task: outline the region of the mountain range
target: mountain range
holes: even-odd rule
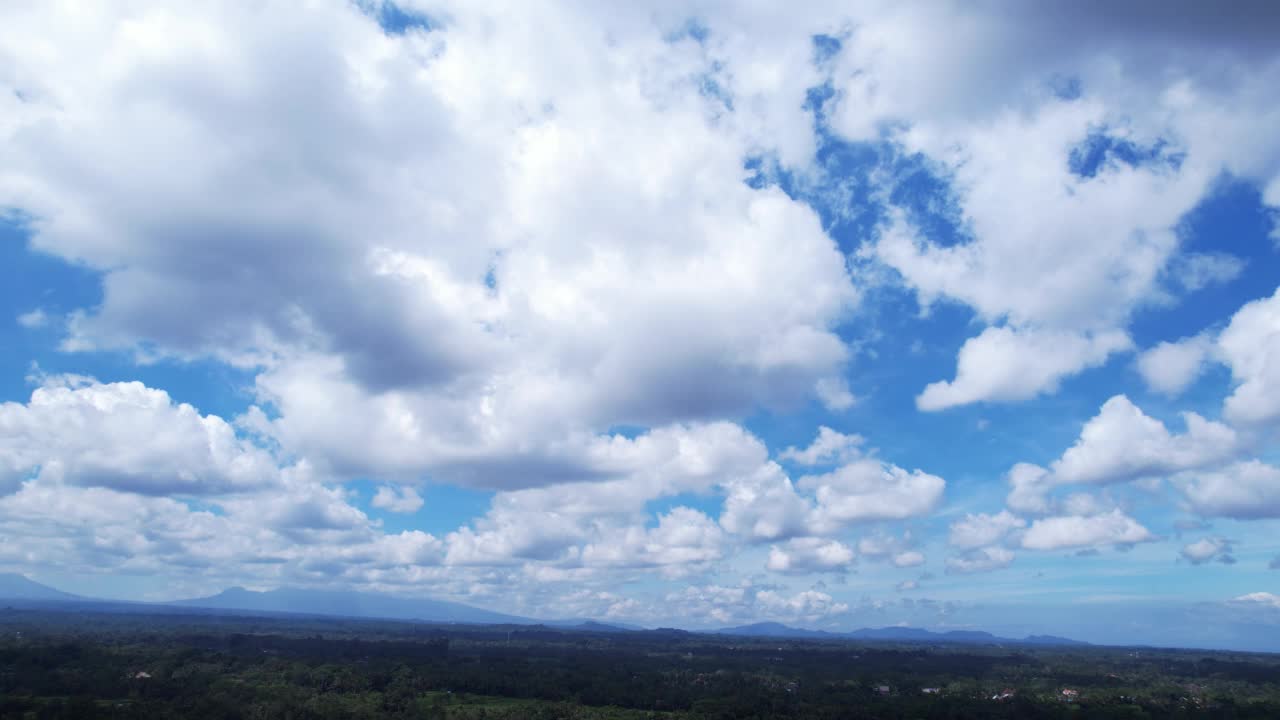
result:
[[[0,602],[28,604],[92,604],[99,609],[114,609],[132,612],[213,611],[237,614],[293,614],[443,623],[541,625],[585,632],[629,632],[638,631],[686,635],[687,631],[662,628],[655,630],[619,623],[605,623],[587,619],[539,620],[495,612],[463,604],[427,598],[409,598],[373,593],[282,588],[269,591],[254,591],[239,587],[230,588],[212,596],[161,603],[106,601],[63,592],[16,574],[0,574]],[[707,631],[712,634],[762,638],[860,640],[962,644],[1088,645],[1079,641],[1046,635],[1034,635],[1019,639],[1004,638],[982,631],[958,630],[940,632],[908,627],[866,628],[843,633],[796,628],[773,621]]]
[[[715,634],[751,637],[766,637],[808,639],[840,639],[961,644],[1004,645],[1008,644],[1058,646],[1069,645],[1084,646],[1090,643],[1049,635],[1030,635],[1020,639],[1001,637],[984,631],[966,630],[956,630],[937,632],[918,628],[895,626],[879,628],[865,628],[847,632],[834,632],[796,628],[774,622],[765,622],[716,630]]]

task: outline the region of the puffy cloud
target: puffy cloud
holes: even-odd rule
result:
[[[6,476],[12,481],[33,474],[54,481],[85,486],[98,486],[151,495],[206,495],[251,490],[279,482],[282,471],[270,453],[240,437],[232,426],[216,415],[203,416],[189,404],[173,402],[168,393],[137,383],[100,383],[87,377],[46,377],[26,404],[0,403],[0,481]]]
[[[397,513],[414,513],[423,507],[424,501],[414,488],[403,486],[398,487],[387,485],[379,487],[370,503],[373,507]]]
[[[1055,550],[1067,548],[1090,548],[1107,545],[1122,546],[1151,541],[1157,539],[1146,528],[1116,508],[1109,513],[1090,516],[1059,516],[1039,519],[1032,523],[1022,538],[1021,547],[1036,550]]]
[[[1007,327],[992,327],[966,342],[960,351],[955,380],[930,383],[916,400],[920,410],[933,411],[980,401],[1017,401],[1029,399],[1042,393],[1055,391],[1060,380],[1085,368],[1100,366],[1111,354],[1129,349],[1132,344],[1127,334],[1117,331],[1089,334],[1014,329]]]
[[[779,590],[745,584],[737,586],[708,585],[686,587],[683,591],[668,593],[663,599],[666,609],[665,616],[686,618],[694,625],[722,625],[737,624],[763,618],[777,621],[813,623],[829,619],[849,611],[848,605],[819,590],[809,590],[788,594]]]
[[[930,385],[918,400],[924,410],[972,402],[1024,398],[1051,391],[1062,378],[1098,364],[1127,345],[1123,332],[1134,310],[1146,304],[1175,302],[1176,295],[1230,276],[1235,268],[1227,258],[1180,253],[1177,225],[1225,172],[1269,190],[1280,186],[1280,145],[1265,129],[1280,113],[1270,86],[1280,77],[1280,59],[1275,50],[1237,42],[1255,32],[1244,19],[1224,25],[1212,40],[1197,37],[1172,17],[1196,16],[1190,4],[1159,19],[1059,2],[1028,12],[985,11],[958,2],[941,8],[877,8],[858,14],[833,72],[832,128],[852,140],[893,139],[908,153],[923,153],[935,174],[949,181],[950,197],[928,198],[956,223],[956,238],[930,225],[900,217],[867,254],[896,270],[926,306],[938,300],[961,301],[991,326],[962,349],[956,380]],[[1274,19],[1255,14],[1258,24],[1274,31]],[[1036,350],[1060,347],[1060,358]],[[1019,349],[1033,353],[1025,360],[1015,359]],[[1022,335],[1057,339],[1034,342]],[[1274,205],[1280,192],[1264,196]]]
[[[1197,335],[1174,342],[1162,342],[1138,356],[1137,367],[1148,387],[1166,395],[1175,396],[1184,391],[1203,371],[1212,351],[1212,340],[1204,335]]]
[[[1280,417],[1280,364],[1274,360],[1280,355],[1280,288],[1272,296],[1249,303],[1236,312],[1228,326],[1218,337],[1218,351],[1223,361],[1230,367],[1237,386],[1224,403],[1224,414],[1230,421],[1246,424],[1269,423]]]
[[[723,532],[715,521],[698,511],[685,507],[677,507],[659,518],[657,526],[653,528],[630,527],[619,531],[605,532],[599,541],[586,545],[581,552],[582,561],[586,566],[621,567],[653,567],[664,568],[672,575],[682,575],[698,567],[722,558]]]
[[[1123,395],[1118,395],[1105,402],[1098,414],[1085,424],[1077,441],[1051,468],[1057,483],[1084,483],[1103,484],[1177,472],[1203,466],[1224,460],[1238,449],[1235,431],[1222,424],[1209,421],[1193,413],[1183,413],[1187,431],[1178,435],[1170,434],[1162,423],[1146,415]]]
[[[1255,592],[1242,595],[1233,599],[1233,602],[1244,604],[1250,604],[1264,607],[1272,609],[1280,609],[1280,595],[1267,592]]]
[[[259,369],[258,395],[276,410],[266,428],[283,446],[338,474],[421,476],[498,487],[540,484],[594,471],[574,447],[608,427],[706,420],[817,398],[838,409],[853,402],[841,374],[850,353],[833,328],[859,300],[843,258],[814,211],[777,190],[743,183],[743,158],[766,152],[803,164],[814,147],[804,90],[818,82],[809,39],[817,22],[751,14],[720,17],[711,44],[678,36],[686,15],[669,12],[598,13],[580,6],[497,12],[463,4],[437,9],[450,19],[427,32],[385,33],[352,3],[291,9],[232,1],[178,16],[161,6],[97,9],[70,22],[58,6],[6,8],[0,38],[17,65],[5,77],[0,204],[30,214],[33,247],[103,272],[103,302],[73,316],[65,349],[139,348],[161,355],[216,358]],[[710,77],[733,99],[729,105],[704,91]],[[765,50],[751,32],[782,27]],[[112,68],[92,83],[85,68],[101,61]]]
[[[1014,561],[1014,553],[1007,548],[999,547],[987,547],[971,549],[947,559],[946,566],[948,573],[968,574],[992,571],[1008,567]]]
[[[1232,543],[1227,539],[1220,537],[1206,537],[1184,546],[1180,552],[1180,556],[1194,565],[1199,565],[1214,561],[1229,565],[1235,564],[1236,560],[1232,555]]]
[[[1122,394],[1107,400],[1097,414],[1084,425],[1077,441],[1046,469],[1028,463],[1020,463],[1010,470],[1007,478],[1011,488],[1007,503],[1016,511],[1042,513],[1051,511],[1049,495],[1055,487],[1074,484],[1105,485],[1177,474],[1223,463],[1239,452],[1241,444],[1236,432],[1228,426],[1208,420],[1194,413],[1182,413],[1186,431],[1180,434],[1170,433],[1163,423],[1145,414]]]
[[[839,541],[813,537],[792,538],[782,545],[775,545],[771,547],[766,564],[767,569],[775,572],[788,573],[804,573],[843,570],[853,564],[855,557],[853,549]]]
[[[1050,473],[1042,467],[1029,463],[1019,463],[1014,465],[1006,475],[1006,479],[1011,488],[1006,500],[1009,507],[1017,512],[1036,513],[1049,512],[1050,505],[1048,494],[1052,488]]]
[[[942,478],[917,470],[909,471],[894,465],[871,459],[863,459],[843,466],[829,473],[802,477],[798,482],[799,487],[813,490],[818,504],[814,514],[814,525],[819,528],[833,528],[857,522],[873,520],[899,520],[928,513],[936,507],[942,498],[946,483]]]
[[[858,434],[844,434],[825,426],[820,426],[818,434],[809,447],[802,449],[790,446],[778,455],[779,459],[794,462],[801,465],[839,464],[856,459],[860,454],[860,449],[866,440]]]
[[[926,560],[924,554],[918,551],[911,550],[899,553],[893,556],[891,561],[894,566],[899,568],[916,567],[924,564]]]
[[[752,474],[731,480],[725,486],[726,492],[720,524],[730,532],[757,540],[775,540],[807,534],[810,528],[811,502],[797,493],[791,481],[779,467],[771,464]]]
[[[815,590],[807,590],[789,596],[775,590],[760,590],[754,599],[765,617],[775,617],[792,618],[803,621],[814,622],[849,610],[849,605],[837,601],[829,594]]]
[[[1193,473],[1190,477],[1178,482],[1193,510],[1205,516],[1244,519],[1255,519],[1280,517],[1280,469],[1257,460],[1250,460],[1231,464],[1217,470]]]
[[[1013,532],[1026,527],[1026,521],[1005,510],[995,515],[984,514],[968,514],[962,519],[951,524],[949,535],[949,544],[960,549],[970,549],[998,544]]]

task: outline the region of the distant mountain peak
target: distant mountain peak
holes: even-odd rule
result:
[[[64,592],[31,580],[23,575],[15,573],[0,573],[0,599],[43,600],[82,600],[80,596]]]

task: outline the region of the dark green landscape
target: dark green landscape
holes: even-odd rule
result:
[[[1029,644],[777,637],[693,633],[663,629],[637,631],[596,624],[572,626],[440,624],[290,616],[223,615],[186,610],[110,611],[83,604],[47,607],[0,605],[0,718],[27,718],[589,718],[1280,718],[1280,656],[1216,651]]]

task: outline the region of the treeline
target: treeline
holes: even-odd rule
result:
[[[736,638],[676,633],[621,633],[512,627],[440,626],[348,620],[115,616],[0,610],[0,718],[486,718],[949,718],[1280,718],[1280,657],[1247,654],[1084,648],[1044,649],[876,644]]]

